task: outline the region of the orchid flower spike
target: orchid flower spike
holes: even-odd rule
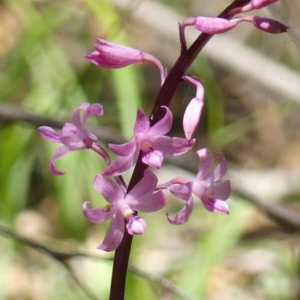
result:
[[[103,116],[104,113],[102,105],[98,104],[92,104],[84,103],[77,107],[74,111],[71,118],[70,122],[65,123],[60,133],[56,132],[53,128],[47,126],[43,126],[39,127],[37,131],[41,134],[42,137],[49,141],[62,144],[62,146],[54,152],[50,160],[49,168],[53,174],[58,175],[63,175],[64,173],[56,167],[54,163],[58,158],[63,156],[70,152],[77,150],[84,149],[91,149],[101,155],[106,162],[110,163],[109,156],[103,148],[97,144],[97,138],[95,135],[84,128],[86,121],[92,116]],[[83,111],[82,115],[79,113]]]
[[[94,188],[110,203],[102,208],[89,208],[89,203],[85,202],[83,205],[83,212],[87,219],[93,222],[100,223],[104,222],[106,220],[111,219],[110,225],[103,242],[101,244],[98,248],[107,251],[111,251],[117,248],[121,242],[124,234],[125,226],[128,233],[132,235],[143,235],[146,227],[146,222],[137,215],[137,211],[146,212],[153,212],[159,210],[165,206],[166,202],[166,197],[162,191],[155,191],[157,183],[157,177],[149,170],[145,170],[143,178],[127,193],[120,185],[104,176],[98,174],[94,181]]]
[[[95,51],[91,52],[86,55],[86,58],[91,62],[97,66],[110,69],[115,69],[125,67],[134,64],[147,62],[156,67],[157,67],[160,73],[161,81],[162,85],[164,81],[166,76],[166,71],[159,60],[153,56],[140,50],[133,48],[121,45],[108,41],[104,39],[98,38],[95,47]]]
[[[124,144],[119,145],[113,144],[108,144],[111,151],[119,156],[110,164],[103,173],[103,175],[110,176],[115,176],[123,174],[131,168],[136,163],[140,150],[142,157],[142,162],[151,167],[159,170],[163,161],[164,155],[179,155],[189,151],[193,146],[196,140],[191,140],[189,141],[183,138],[171,137],[165,135],[170,131],[173,120],[172,113],[169,108],[164,106],[166,112],[163,118],[156,123],[150,128],[150,121],[142,109],[138,109],[137,117],[134,129],[134,138],[130,141]]]
[[[184,76],[183,79],[189,82],[194,85],[195,85],[196,89],[196,97],[191,100],[186,109],[183,118],[183,127],[186,139],[190,141],[198,124],[199,123],[204,104],[204,88],[200,81],[193,77],[189,76]]]

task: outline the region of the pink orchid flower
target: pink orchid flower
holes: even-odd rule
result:
[[[124,144],[119,145],[111,144],[108,147],[118,156],[106,169],[103,173],[103,175],[117,176],[126,172],[135,164],[140,151],[142,154],[142,162],[147,165],[157,169],[161,167],[163,161],[164,155],[178,155],[186,152],[192,148],[195,142],[194,138],[191,142],[183,138],[169,137],[164,135],[169,132],[171,128],[173,120],[172,113],[168,107],[164,107],[166,113],[163,118],[151,127],[149,120],[145,113],[140,109],[138,110],[136,123],[134,129],[134,139]]]
[[[174,196],[185,201],[186,203],[184,207],[176,214],[172,216],[168,215],[168,219],[171,223],[178,224],[185,223],[190,217],[193,207],[193,195],[200,199],[204,207],[208,210],[212,212],[225,213],[229,214],[229,209],[227,203],[224,201],[229,198],[231,191],[229,179],[224,181],[222,179],[227,170],[227,163],[223,154],[219,153],[215,156],[221,160],[218,165],[214,166],[214,158],[210,150],[205,148],[197,151],[199,157],[200,163],[196,177],[194,180],[183,178],[176,178],[164,184],[158,186],[158,188],[168,188]]]
[[[153,212],[158,210],[165,206],[166,202],[166,198],[162,191],[155,191],[157,183],[157,177],[149,170],[145,170],[143,178],[127,193],[120,185],[104,176],[100,174],[96,176],[94,183],[94,187],[109,203],[108,205],[102,208],[88,208],[88,202],[83,203],[83,213],[91,222],[101,223],[106,220],[111,219],[110,225],[103,242],[98,248],[107,251],[111,251],[117,248],[121,242],[124,234],[125,226],[129,234],[133,235],[143,235],[147,223],[135,213],[138,211],[147,212]]]
[[[109,158],[104,149],[97,144],[97,138],[95,135],[84,128],[86,121],[92,116],[103,116],[104,113],[102,105],[98,104],[92,104],[84,103],[77,107],[72,114],[70,122],[65,123],[62,129],[58,134],[53,128],[46,126],[42,126],[38,128],[38,132],[40,133],[42,137],[49,141],[61,144],[63,145],[55,151],[50,159],[49,168],[55,175],[63,175],[64,172],[58,169],[55,165],[55,161],[59,158],[73,151],[83,149],[92,149],[102,156],[107,162],[110,162]],[[84,111],[82,115],[80,114],[81,110]]]

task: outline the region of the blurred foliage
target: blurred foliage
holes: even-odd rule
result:
[[[101,36],[130,46],[130,33],[123,29],[123,20],[118,12],[108,0],[85,0],[49,1],[5,0],[0,2],[1,71],[0,76],[0,102],[18,104],[28,111],[66,121],[75,107],[84,102],[101,102],[104,106],[105,118],[94,121],[96,125],[106,125],[119,130],[124,137],[130,137],[135,119],[137,107],[150,102],[143,98],[148,94],[140,89],[150,78],[144,79],[140,67],[130,67],[113,71],[97,69],[84,59],[84,55],[91,50],[96,37]],[[276,248],[276,239],[267,243],[270,255],[274,255],[276,263],[262,271],[247,287],[250,298],[243,298],[243,284],[239,287],[235,282],[223,277],[225,271],[224,262],[236,250],[242,248],[253,249],[261,246],[260,241],[255,240],[253,246],[241,241],[253,209],[245,204],[233,203],[231,216],[216,216],[196,209],[190,224],[180,227],[171,227],[162,215],[156,219],[148,217],[149,230],[144,238],[137,238],[133,248],[132,261],[143,269],[147,264],[150,272],[159,272],[171,279],[194,299],[210,299],[226,290],[226,284],[232,288],[238,299],[261,299],[294,299],[290,287],[291,278],[298,276],[296,267],[297,257],[291,257],[287,247]],[[67,174],[56,178],[48,171],[48,161],[56,146],[42,140],[33,127],[22,122],[5,122],[0,120],[0,133],[2,140],[0,148],[0,213],[1,223],[22,231],[21,216],[29,210],[34,210],[44,217],[51,230],[44,234],[52,236],[49,245],[57,244],[67,250],[92,244],[94,249],[104,235],[106,225],[94,227],[86,222],[81,211],[81,203],[85,200],[92,200],[98,204],[102,200],[92,187],[93,176],[102,168],[99,158],[87,151],[77,152],[59,160],[58,165]],[[58,266],[9,241],[1,238],[0,249],[1,254],[0,299],[19,299],[18,291],[24,294],[22,299],[83,299],[83,295],[73,287],[66,273]],[[224,96],[219,82],[209,62],[204,58],[199,58],[193,67],[196,75],[205,79],[207,102],[206,115],[207,141],[218,150],[251,130],[246,117],[225,127]],[[79,262],[76,266],[81,278],[100,299],[106,299],[109,290],[111,262],[89,262]],[[152,284],[130,272],[128,282],[127,299],[176,299]],[[185,2],[172,2],[180,10],[185,12],[194,7],[194,1]],[[32,282],[44,288],[38,296],[26,290]],[[25,282],[23,286],[10,289],[17,275]],[[159,253],[151,262],[151,248]],[[168,264],[171,253],[178,251],[178,255]],[[33,227],[39,227],[39,222],[29,220]],[[177,249],[171,246],[178,239]],[[167,251],[162,252],[160,247],[167,247]],[[218,271],[220,275],[215,278],[213,274]]]

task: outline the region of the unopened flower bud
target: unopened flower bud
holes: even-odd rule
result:
[[[228,31],[237,25],[237,23],[235,19],[231,20],[223,19],[225,18],[210,17],[206,17],[198,16],[200,17],[193,18],[189,18],[183,21],[182,26],[184,27],[189,26],[193,26],[198,30],[204,33],[209,34],[215,34],[222,33]]]
[[[252,22],[254,26],[263,31],[273,34],[277,34],[285,32],[288,30],[288,26],[285,25],[276,20],[258,16],[255,16],[252,18]]]
[[[204,103],[204,89],[200,81],[192,77],[188,76],[184,76],[184,79],[189,82],[196,86],[196,97],[191,100],[186,109],[184,114],[183,121],[183,127],[185,135],[186,139],[190,141],[192,137],[200,120],[201,115]]]
[[[140,63],[144,61],[143,52],[139,50],[110,42],[103,39],[98,38],[95,47],[95,51],[92,52],[86,55],[86,58],[93,63],[98,66],[106,68],[111,68],[111,69],[124,67],[136,63]]]
[[[111,42],[103,39],[98,38],[95,47],[95,51],[88,53],[85,57],[91,62],[96,65],[100,67],[111,69],[115,69],[125,67],[134,64],[147,62],[153,65],[159,69],[161,79],[161,83],[163,83],[165,79],[166,75],[166,71],[158,59],[151,55],[140,50],[122,45]]]

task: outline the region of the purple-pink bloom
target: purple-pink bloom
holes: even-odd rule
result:
[[[100,223],[104,222],[106,220],[111,219],[111,223],[103,241],[98,248],[107,251],[111,251],[117,248],[121,242],[124,234],[125,226],[129,234],[142,235],[146,227],[146,222],[136,214],[137,211],[148,212],[154,212],[164,207],[166,203],[166,197],[162,191],[155,191],[157,183],[157,177],[149,170],[145,170],[143,178],[127,193],[120,185],[104,176],[100,174],[96,176],[94,183],[94,187],[109,203],[108,205],[102,208],[95,208],[93,209],[88,207],[88,202],[84,202],[83,207],[83,212],[87,219],[93,222]]]
[[[220,161],[215,167],[214,158],[210,150],[205,148],[197,151],[200,162],[196,178],[192,180],[185,178],[175,178],[165,184],[159,185],[159,188],[168,188],[174,196],[185,201],[186,203],[180,212],[172,216],[168,215],[168,219],[171,223],[178,224],[186,223],[192,211],[193,205],[192,194],[199,198],[206,209],[212,212],[225,213],[229,214],[229,209],[227,203],[224,201],[229,198],[231,191],[229,180],[222,180],[227,170],[227,163],[225,157],[220,152],[216,156]]]
[[[138,49],[133,48],[126,46],[114,43],[101,38],[97,38],[97,43],[95,46],[95,51],[88,53],[85,57],[91,62],[97,66],[110,69],[115,69],[125,67],[134,64],[147,62],[154,66],[158,68],[160,73],[161,79],[161,83],[163,83],[166,75],[166,71],[158,59],[153,56]]]
[[[54,163],[58,158],[63,156],[70,152],[81,149],[92,149],[102,155],[104,159],[107,159],[106,153],[102,148],[97,145],[97,138],[95,135],[84,128],[86,122],[92,115],[101,116],[104,114],[102,105],[98,104],[93,104],[83,103],[75,109],[71,117],[70,122],[65,123],[60,133],[56,132],[53,128],[47,126],[43,126],[39,127],[37,131],[42,135],[42,137],[52,142],[58,143],[63,145],[54,152],[50,160],[49,167],[52,172],[57,175],[63,175],[64,173],[56,167]],[[81,116],[81,109],[84,112]]]
[[[147,165],[157,169],[161,167],[164,155],[178,155],[186,152],[192,148],[195,142],[194,140],[188,141],[184,138],[170,137],[164,135],[169,132],[171,128],[173,120],[172,113],[168,107],[164,107],[166,112],[163,118],[156,123],[150,128],[150,121],[142,109],[138,109],[137,117],[134,129],[134,139],[124,144],[119,145],[111,144],[108,147],[118,156],[106,169],[103,173],[104,175],[115,176],[122,174],[130,169],[136,163],[140,150],[142,154],[142,162]]]

